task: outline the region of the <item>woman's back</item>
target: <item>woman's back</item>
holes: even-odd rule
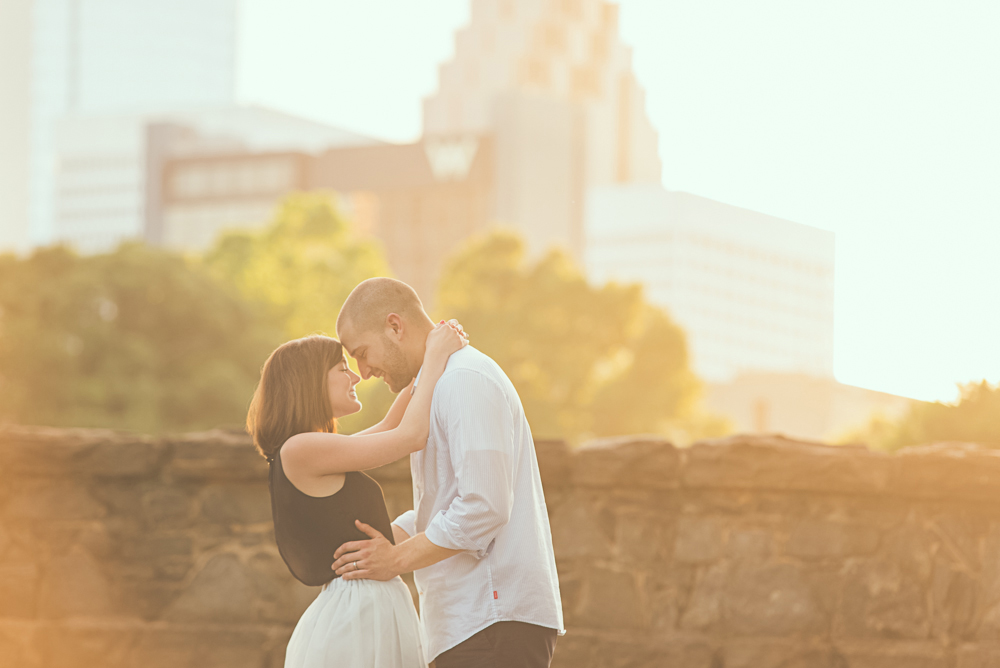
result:
[[[345,482],[340,490],[330,496],[316,497],[307,495],[293,485],[283,470],[280,449],[270,463],[269,483],[276,542],[282,557],[293,575],[305,584],[315,586],[324,584],[337,577],[331,568],[337,548],[347,542],[369,538],[354,525],[356,519],[378,530],[392,543],[393,539],[390,520],[381,488],[377,482],[362,472],[349,472],[345,474]]]

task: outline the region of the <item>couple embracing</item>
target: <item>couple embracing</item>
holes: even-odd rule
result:
[[[259,451],[268,459],[275,537],[280,553],[294,576],[306,584],[324,586],[296,625],[286,652],[285,668],[421,668],[433,660],[437,668],[548,667],[563,627],[559,588],[548,519],[531,432],[515,389],[497,363],[471,346],[458,322],[433,324],[412,287],[394,279],[374,278],[357,285],[345,303],[336,323],[339,340],[315,335],[283,344],[267,359],[250,408],[247,426]],[[353,436],[336,434],[336,419],[362,409],[353,389],[360,378],[348,367],[345,352],[356,360],[363,377],[381,377],[398,396],[382,422]],[[362,472],[410,455],[415,508],[390,521],[380,485]],[[420,621],[400,573],[413,572],[420,600]]]

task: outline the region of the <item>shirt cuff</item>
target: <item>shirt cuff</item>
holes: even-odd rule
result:
[[[477,544],[463,532],[458,524],[446,516],[445,511],[440,511],[428,525],[424,533],[430,542],[440,547],[473,553],[479,560],[488,555],[488,550],[479,548]]]
[[[395,519],[392,523],[407,533],[411,537],[417,534],[415,523],[416,525],[416,514],[415,510],[408,510]]]

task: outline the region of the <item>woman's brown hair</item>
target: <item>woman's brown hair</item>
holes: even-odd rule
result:
[[[252,399],[247,418],[247,429],[259,453],[270,461],[287,439],[296,434],[310,432],[336,433],[336,421],[333,415],[328,394],[327,377],[329,370],[344,360],[341,342],[326,336],[314,335],[287,342],[273,351],[262,367],[261,378]]]

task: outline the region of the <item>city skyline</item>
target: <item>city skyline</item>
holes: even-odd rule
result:
[[[1000,112],[1000,94],[988,84],[1000,58],[1000,48],[986,39],[1000,24],[1000,11],[983,3],[964,3],[944,12],[909,6],[905,14],[889,3],[808,9],[784,2],[756,3],[752,9],[728,2],[688,5],[627,0],[621,3],[621,27],[660,140],[664,185],[837,233],[835,374],[841,382],[922,399],[954,399],[956,383],[1000,379],[1000,354],[992,343],[1000,334],[1000,314],[990,312],[1000,278],[990,259],[1000,245],[1000,200],[988,187],[1000,177],[1000,132],[990,120]],[[241,8],[238,97],[394,141],[412,140],[421,132],[421,102],[437,89],[437,68],[454,53],[453,32],[469,22],[468,2],[453,0],[419,8],[392,2],[353,5],[302,0],[280,6],[270,0],[246,0]]]

